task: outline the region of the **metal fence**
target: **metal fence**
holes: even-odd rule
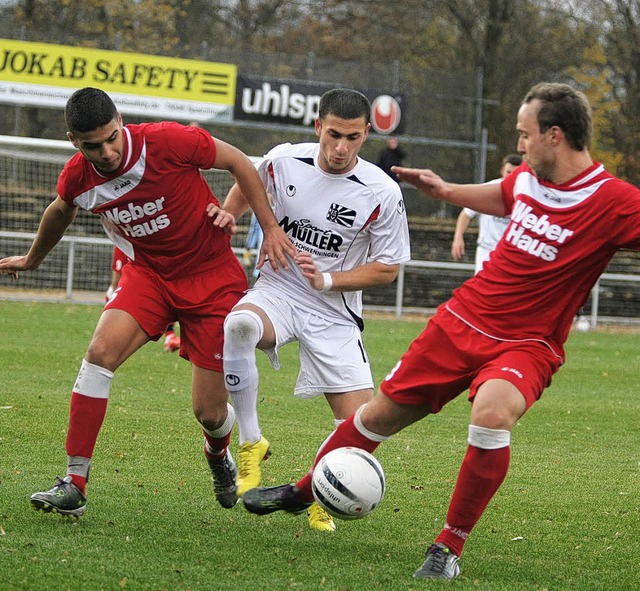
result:
[[[403,188],[408,214],[413,260],[403,265],[397,283],[364,291],[363,300],[366,309],[386,311],[399,318],[409,313],[428,314],[450,297],[452,291],[474,273],[470,255],[461,263],[450,262],[450,246],[456,219],[411,188]],[[35,234],[43,211],[55,196],[55,183],[60,170],[74,149],[69,142],[0,136],[0,257],[26,252]],[[0,297],[13,297],[70,301],[99,301],[110,282],[112,243],[106,239],[98,217],[81,210],[66,235],[37,270],[22,274],[18,283],[0,274]],[[633,324],[640,323],[640,253],[626,251],[616,255],[593,291],[585,310],[594,326],[603,322]],[[232,239],[232,246],[251,274],[254,258],[244,249],[249,223],[249,214],[238,220],[239,232]],[[203,171],[215,194],[224,197],[234,179],[225,171]],[[473,253],[477,229],[471,228],[464,234],[468,253]]]
[[[110,257],[113,245],[109,239],[72,236],[66,236],[60,241],[66,254],[62,255],[66,262],[54,283],[44,287],[42,278],[36,277],[27,285],[30,289],[14,286],[0,285],[0,299],[14,300],[51,301],[92,304],[104,302],[104,291],[108,282],[106,276],[98,287],[100,291],[93,291],[77,287],[79,274],[86,286],[86,268],[82,261],[84,257],[77,255],[84,246],[96,251],[102,251],[105,259]],[[474,264],[435,261],[410,261],[402,265],[397,280],[394,285],[395,297],[393,304],[365,304],[365,309],[371,311],[393,313],[397,319],[416,314],[428,316],[434,312],[436,303],[432,301],[432,307],[407,306],[405,302],[407,273],[421,271],[433,274],[440,272],[472,276],[474,269]],[[604,273],[591,291],[591,299],[585,314],[592,328],[596,328],[599,324],[615,324],[640,325],[640,314],[636,317],[604,316],[600,315],[600,298],[602,293],[619,283],[631,285],[635,289],[640,289],[640,275],[631,275],[615,273]],[[10,232],[0,231],[0,244],[9,239],[17,244],[28,246],[36,235],[31,233]],[[243,248],[233,247],[234,252],[241,262],[252,267],[257,254],[255,250],[247,251]]]

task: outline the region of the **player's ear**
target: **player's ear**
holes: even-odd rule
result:
[[[561,128],[557,126],[554,126],[549,129],[549,137],[552,143],[556,145],[564,138],[564,134]]]
[[[74,147],[78,148],[78,143],[75,137],[71,131],[67,131],[66,134],[67,137]]]
[[[320,118],[316,118],[315,123],[315,132],[317,137],[320,137],[321,133],[322,125]]]

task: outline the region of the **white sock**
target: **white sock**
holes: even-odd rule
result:
[[[362,412],[366,405],[361,405],[355,414],[354,421],[354,425],[360,434],[374,442],[382,442],[390,439],[390,436],[385,436],[374,433],[366,428],[363,423],[361,418]]]
[[[511,432],[507,430],[490,429],[470,424],[468,431],[468,443],[476,448],[490,450],[503,448],[510,446],[511,436]]]
[[[249,310],[240,310],[229,313],[224,324],[224,347],[223,351],[225,383],[235,410],[239,436],[239,443],[249,442],[254,443],[260,440],[262,434],[258,420],[257,406],[259,377],[256,362],[256,347],[263,334],[263,326],[260,317],[255,313]]]

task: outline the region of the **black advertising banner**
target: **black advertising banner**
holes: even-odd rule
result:
[[[271,78],[249,75],[238,74],[236,82],[236,97],[234,109],[234,120],[241,120],[308,127],[313,126],[318,113],[320,98],[327,90],[347,86],[339,84],[301,80]],[[374,132],[382,134],[402,133],[403,123],[402,112],[404,100],[401,95],[391,95],[371,90],[363,92],[372,103],[371,121]]]

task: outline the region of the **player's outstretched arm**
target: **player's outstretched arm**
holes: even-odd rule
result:
[[[35,237],[27,255],[8,257],[0,260],[0,273],[9,274],[17,279],[19,271],[24,271],[36,269],[60,240],[68,227],[76,217],[77,208],[69,206],[58,196],[45,210]]]
[[[215,166],[229,171],[235,177],[237,188],[255,214],[261,226],[264,235],[258,267],[259,269],[267,258],[272,267],[276,272],[280,268],[288,269],[287,255],[292,257],[297,251],[276,220],[268,200],[264,186],[253,164],[245,154],[236,148],[220,140],[216,140],[217,153]],[[237,218],[231,205],[227,208],[227,199],[224,208]],[[232,191],[236,190],[235,186]]]
[[[411,184],[426,195],[435,199],[449,201],[450,184],[445,182],[443,179],[431,170],[427,169],[421,169],[393,166],[392,170],[400,180]]]
[[[432,198],[449,202],[463,207],[467,207],[481,213],[501,216],[505,216],[505,207],[502,197],[501,185],[497,183],[471,184],[457,184],[447,182],[431,170],[399,167],[392,167],[393,172],[403,181],[413,185],[424,194]]]

